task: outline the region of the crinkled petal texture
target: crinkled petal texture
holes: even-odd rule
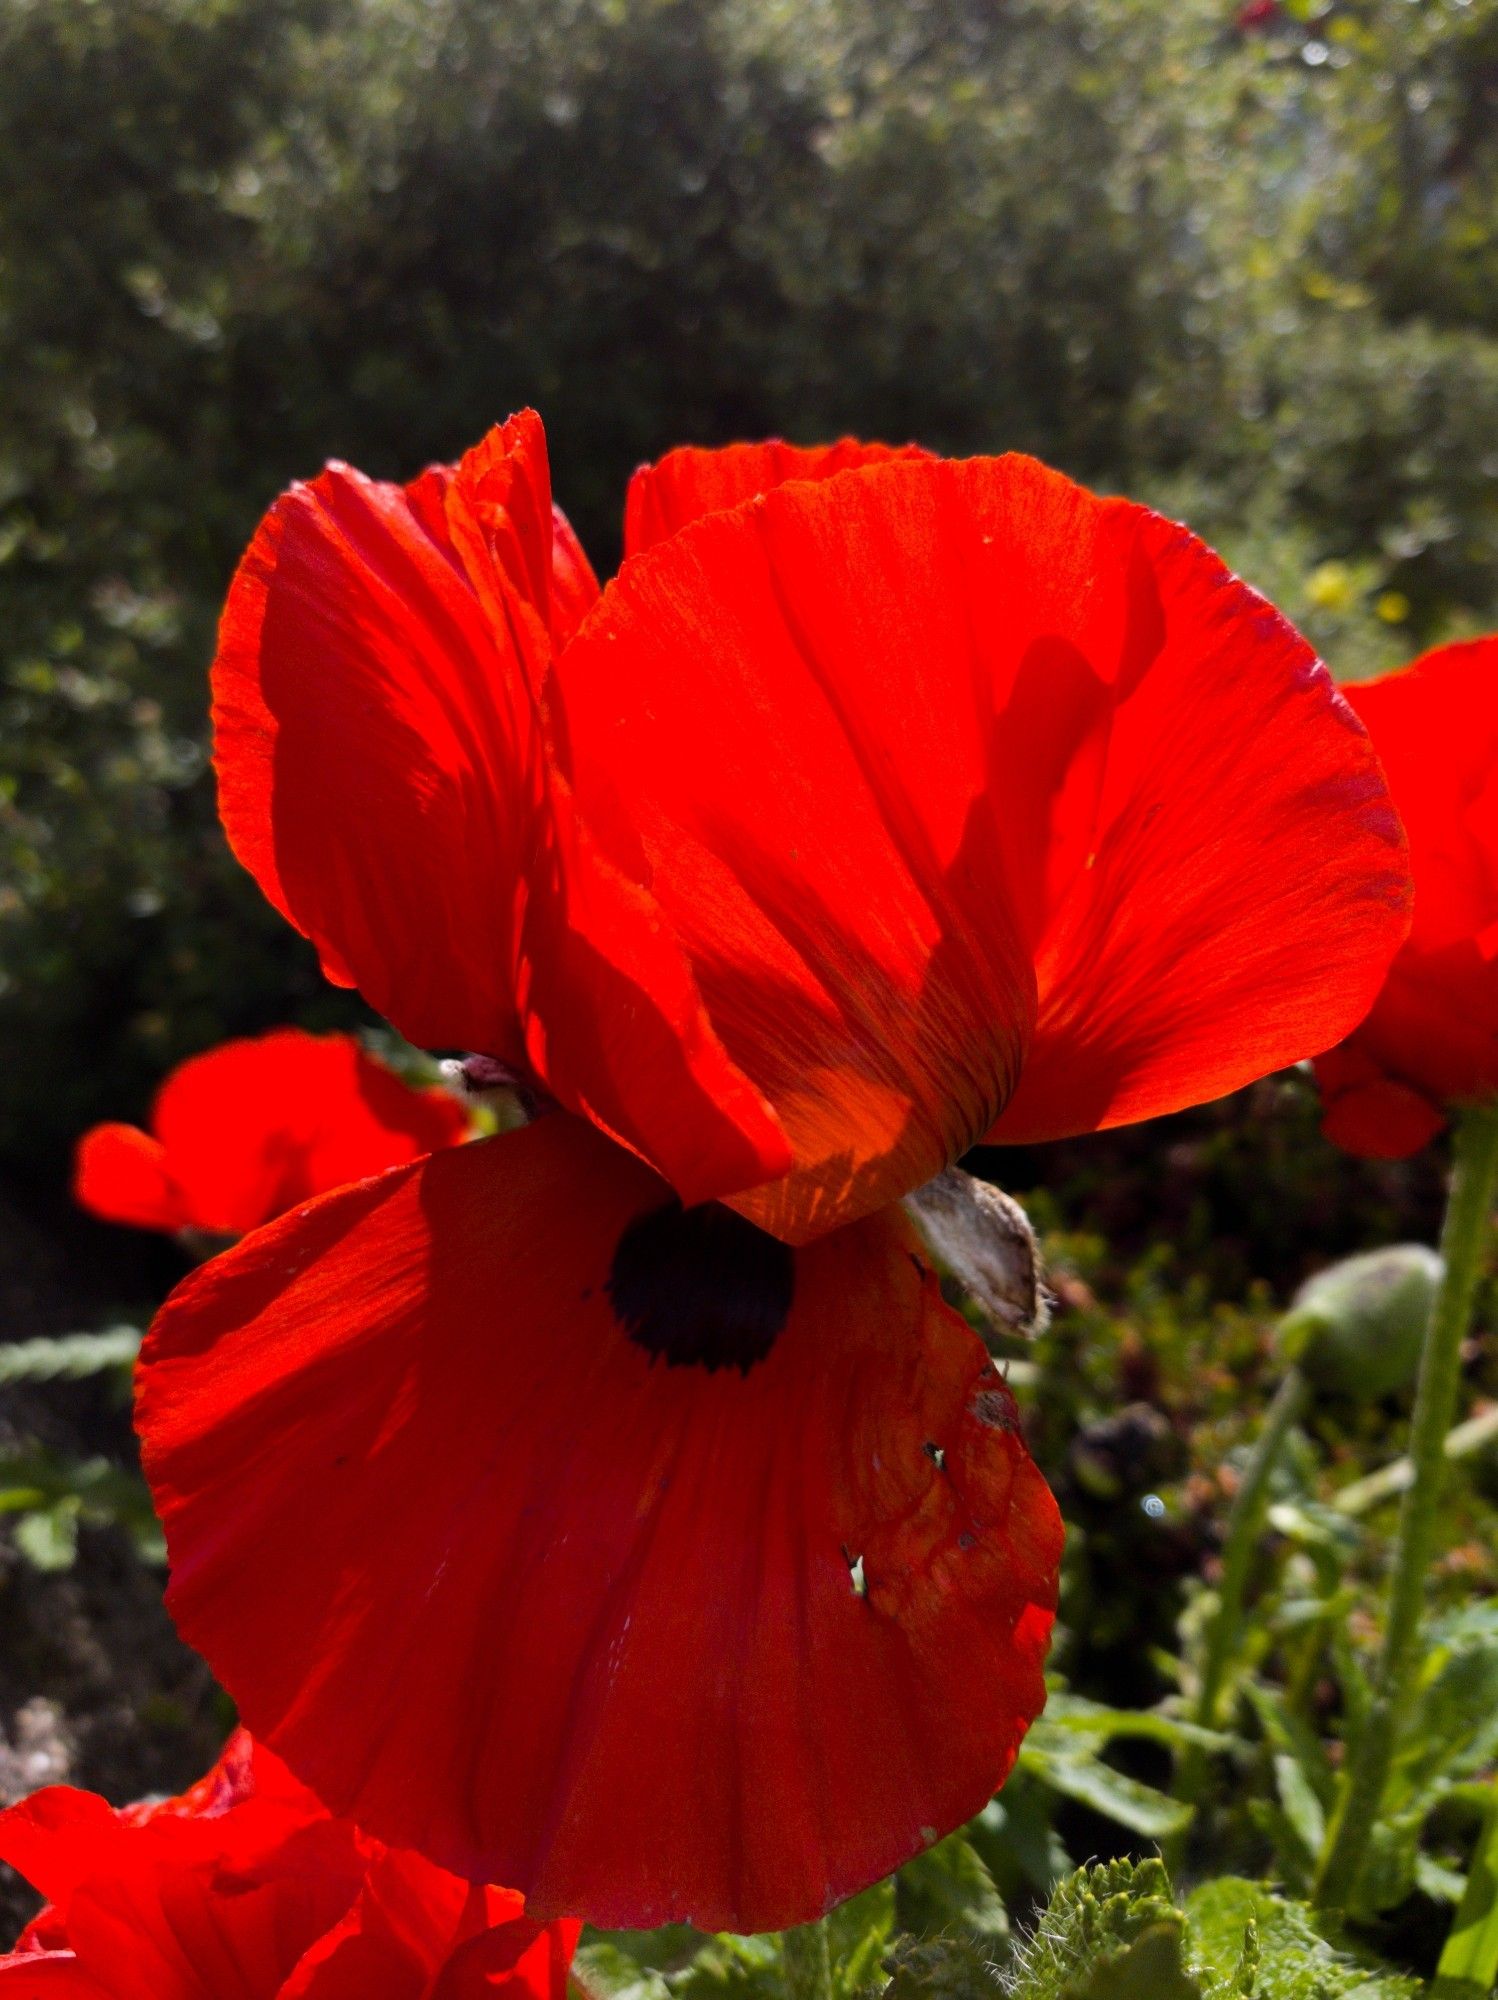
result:
[[[239,1731],[212,1772],[183,1798],[115,1811],[97,1796],[60,1787],[39,1793],[0,1817],[0,1853],[50,1899],[48,1907],[0,1962],[0,1994],[7,2000],[52,1995],[61,2000],[467,2000],[504,1991],[513,2000],[562,2000],[578,1926],[535,1924],[514,1892],[462,1882],[415,1855],[387,1849],[331,1816],[273,1755]]]
[[[1299,636],[1189,533],[1128,502],[1100,499],[1028,459],[889,462],[786,483],[730,512],[705,515],[624,566],[559,662],[548,692],[557,740],[580,804],[618,864],[648,885],[683,942],[726,1048],[774,1106],[795,1149],[794,1172],[734,1204],[789,1240],[801,1240],[915,1187],[980,1136],[1029,1141],[1147,1117],[1207,1099],[1335,1042],[1365,1011],[1408,925],[1409,882],[1401,835],[1367,737]]]
[[[1497,637],[1435,649],[1401,671],[1344,691],[1371,734],[1408,835],[1415,883],[1414,927],[1369,1015],[1343,1047],[1317,1066],[1327,1136],[1355,1153],[1401,1158],[1427,1142],[1444,1123],[1446,1106],[1479,1102],[1498,1092],[1498,641]]]
[[[789,1313],[765,1356],[745,1369],[667,1361],[622,1328],[610,1296],[622,1238],[671,1199],[662,1181],[578,1120],[558,1115],[332,1196],[250,1239],[180,1286],[154,1325],[140,1375],[139,1426],[172,1557],[171,1605],[183,1633],[209,1657],[248,1720],[335,1809],[462,1874],[514,1883],[539,1915],[574,1909],[606,1925],[680,1920],[747,1931],[799,1923],[877,1878],[979,1808],[1007,1770],[1039,1705],[1062,1537],[1054,1503],[1023,1447],[1011,1398],[970,1328],[946,1307],[898,1212],[869,1219],[794,1253],[736,1224],[791,1272]]]
[[[157,1093],[150,1134],[117,1123],[95,1127],[78,1143],[73,1191],[82,1205],[107,1220],[172,1231],[188,1228],[214,1233],[241,1234],[310,1197],[463,1140],[470,1124],[464,1108],[444,1090],[415,1090],[365,1052],[354,1037],[284,1029],[222,1045],[182,1064]]]
[[[660,1167],[690,1200],[752,1184],[782,1170],[787,1149],[764,1102],[729,1062],[703,1011],[691,974],[651,897],[596,852],[548,758],[537,705],[554,646],[568,636],[596,588],[574,538],[555,522],[540,421],[528,412],[489,436],[455,468],[435,468],[407,487],[380,484],[338,465],[275,504],[242,562],[228,597],[212,679],[221,815],[232,846],[273,903],[317,946],[329,977],[353,985],[417,1045],[481,1051],[539,1076],[555,1095]]]

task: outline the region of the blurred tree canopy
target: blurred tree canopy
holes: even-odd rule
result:
[[[280,485],[338,455],[384,475],[408,475],[528,401],[547,417],[557,490],[602,569],[616,557],[623,484],[632,465],[676,442],[758,434],[911,436],[952,451],[1023,449],[1184,516],[1299,621],[1344,675],[1395,663],[1429,641],[1498,623],[1498,0],[650,0],[6,0],[0,28],[0,1163],[50,1173],[90,1117],[138,1114],[166,1063],[226,1032],[350,1015],[222,847],[206,767],[204,672],[224,583],[260,512]]]

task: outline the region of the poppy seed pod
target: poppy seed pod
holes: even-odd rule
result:
[[[1353,1256],[1313,1275],[1297,1292],[1275,1335],[1282,1358],[1298,1365],[1317,1388],[1368,1403],[1406,1388],[1413,1381],[1443,1264],[1438,1252],[1419,1244],[1401,1244]]]

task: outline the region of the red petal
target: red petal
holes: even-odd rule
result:
[[[1033,1045],[1018,1092],[991,1137],[1027,1141],[1132,1122],[1209,1100],[1330,1044],[1364,1013],[1408,924],[1409,882],[1399,831],[1372,751],[1311,652],[1290,626],[1186,531],[1126,502],[1100,502],[1036,468],[1025,468],[1031,494],[1016,522],[1026,534],[1031,596],[1015,620],[1015,648],[1025,648],[1010,703],[1017,723],[1063,657],[1071,674],[1065,780],[1042,758],[1025,804],[1030,839],[1039,831],[1035,938],[1040,1004]],[[1014,728],[1009,776],[1022,788],[1028,730]]]
[[[748,1371],[659,1364],[619,1328],[607,1292],[620,1234],[666,1196],[660,1181],[576,1121],[555,1115],[511,1136],[442,1154],[284,1219],[188,1279],[157,1319],[141,1371],[140,1428],[173,1559],[172,1606],[186,1636],[208,1654],[252,1725],[338,1810],[463,1874],[515,1883],[536,1915],[578,1910],[603,1923],[653,1924],[675,1917],[748,1931],[800,1922],[873,1880],[975,1811],[1005,1774],[1040,1701],[1061,1537],[1054,1504],[1024,1450],[1009,1396],[970,1329],[945,1306],[896,1212],[842,1230],[795,1255],[795,1304],[768,1357]],[[856,1595],[849,1564],[861,1556],[868,1595]]]
[[[276,2000],[461,2000],[506,1990],[517,2000],[565,2000],[567,1977],[579,1927],[572,1923],[543,1926],[524,1916],[522,1899],[511,1891],[464,1882],[410,1851],[381,1850],[373,1861],[360,1894],[345,1919],[304,1957]]]
[[[386,1849],[374,1860],[357,1899],[345,1918],[304,1956],[277,2000],[426,2000],[435,1972],[448,1961],[456,1939],[469,1937],[482,1919],[485,1892],[414,1855]]]
[[[188,1225],[191,1219],[180,1189],[174,1183],[160,1142],[136,1128],[118,1122],[95,1125],[79,1140],[74,1158],[73,1197],[84,1208],[103,1219],[142,1228],[173,1232]]]
[[[728,1062],[705,1018],[689,973],[652,900],[596,856],[550,770],[535,702],[548,666],[552,516],[540,421],[527,414],[492,434],[453,471],[433,471],[403,490],[336,466],[277,502],[240,566],[224,616],[213,680],[221,811],[232,846],[270,898],[318,947],[330,978],[354,984],[416,1044],[480,1051],[536,1072],[555,1094],[661,1166],[690,1197],[749,1185],[780,1170],[787,1152],[763,1103]],[[571,555],[556,601],[561,629],[576,615],[584,590]]]
[[[795,1176],[734,1205],[793,1242],[884,1204],[927,1179],[986,1131],[1017,1082],[1033,1016],[1034,981],[1003,828],[1013,800],[995,781],[1008,611],[986,539],[984,477],[1002,494],[1010,474],[919,461],[784,485],[748,508],[707,516],[623,569],[559,665],[553,688],[580,801],[618,861],[648,882],[691,957],[710,1013],[730,1052],[771,1101],[795,1148]],[[994,602],[1005,602],[1005,625],[992,631]]]
[[[82,1204],[112,1220],[172,1230],[189,1227],[217,1233],[240,1234],[314,1195],[461,1140],[468,1130],[467,1113],[446,1091],[414,1091],[347,1036],[320,1037],[285,1029],[226,1043],[180,1065],[160,1088],[153,1112],[154,1138],[122,1125],[98,1127],[80,1143],[75,1188]]]
[[[106,1800],[94,1794],[64,1786],[53,1786],[37,1791],[0,1814],[0,1859],[22,1876],[64,1919],[69,1899],[80,1881],[119,1852],[120,1824]]]
[[[1408,955],[1419,955],[1475,939],[1498,920],[1498,636],[1494,637],[1435,649],[1396,673],[1343,689],[1347,699],[1368,728],[1408,835],[1417,896]]]
[[[1429,1143],[1447,1122],[1441,1109],[1404,1084],[1385,1078],[1376,1078],[1335,1094],[1327,1093],[1321,1131],[1329,1141],[1360,1157],[1393,1159],[1409,1157]],[[1321,1062],[1316,1071],[1325,1091]]]
[[[72,1900],[68,1941],[79,1962],[113,2000],[273,2000],[307,1948],[340,1919],[357,1890],[362,1866],[351,1829],[326,1822],[306,1828],[246,1870],[237,1871],[208,1856],[185,1864],[163,1822],[154,1823],[118,1866],[81,1886]]]
[[[578,1922],[562,1920],[542,1927],[528,1918],[518,1918],[490,1929],[459,1949],[442,1973],[431,1992],[431,2000],[477,2000],[502,1993],[514,2000],[565,2000],[569,1989],[568,1975],[581,1926]]]
[[[1007,1096],[1029,1028],[1009,932],[1017,920],[1039,989],[1039,1013],[1017,1090],[992,1136],[1030,1140],[1141,1118],[1206,1099],[1336,1041],[1370,1004],[1407,923],[1408,884],[1397,826],[1370,746],[1301,640],[1189,534],[1124,501],[1103,501],[1026,459],[888,465],[781,488],[750,508],[706,518],[624,570],[561,663],[554,702],[566,714],[580,799],[678,925],[724,1041],[782,1115],[807,1179],[820,1172],[833,1214],[845,1214],[978,1134],[971,1117]],[[782,1210],[756,1199],[752,1212],[793,1234],[808,1221],[796,1188]],[[867,1143],[879,1114],[855,1095],[875,1081],[888,1095],[883,1146]]]
[[[1357,1029],[1349,1045],[1382,1076],[1404,1091],[1403,1112],[1392,1126],[1388,1092],[1362,1117],[1347,1103],[1328,1110],[1327,1134],[1354,1151],[1368,1151],[1375,1140],[1412,1152],[1439,1128],[1441,1104],[1481,1102],[1498,1092],[1498,642],[1497,638],[1437,649],[1400,672],[1345,691],[1371,732],[1409,836],[1416,891],[1413,930],[1369,1016]],[[1409,1098],[1425,1105],[1423,1129]]]
[[[599,586],[593,569],[577,537],[560,509],[553,507],[553,529],[550,626],[553,645],[559,649],[570,639],[599,596]]]
[[[0,1995],[5,2000],[114,2000],[120,1989],[98,1985],[79,1965],[72,1953],[47,1953],[38,1955],[29,1953],[0,1956]],[[139,1987],[124,1989],[124,2000],[167,2000],[167,1996],[141,1995]]]
[[[624,539],[626,556],[638,554],[707,513],[728,510],[792,480],[820,480],[847,469],[895,460],[928,458],[929,454],[916,444],[894,447],[845,437],[831,446],[798,447],[778,439],[713,448],[683,447],[671,451],[656,463],[640,467],[632,477],[627,494]]]

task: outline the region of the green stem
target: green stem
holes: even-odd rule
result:
[[[1209,1625],[1192,1720],[1205,1730],[1217,1728],[1223,1683],[1238,1647],[1243,1624],[1247,1583],[1268,1505],[1271,1478],[1285,1440],[1307,1402],[1307,1385],[1298,1368],[1289,1371],[1272,1400],[1229,1513],[1217,1607]],[[1188,1745],[1178,1769],[1174,1793],[1183,1803],[1195,1804],[1206,1775],[1207,1755],[1201,1744]]]
[[[1441,1243],[1444,1268],[1424,1340],[1410,1439],[1411,1478],[1402,1503],[1385,1626],[1369,1714],[1349,1763],[1313,1892],[1319,1906],[1348,1908],[1357,1887],[1392,1763],[1399,1724],[1405,1717],[1418,1660],[1417,1641],[1427,1573],[1434,1552],[1439,1502],[1446,1464],[1445,1443],[1454,1417],[1460,1382],[1461,1347],[1470,1327],[1478,1284],[1485,1265],[1498,1166],[1498,1105],[1468,1111],[1456,1127],[1453,1172]]]
[[[831,2000],[832,1982],[830,1947],[826,1919],[783,1932],[781,1942],[784,1983],[789,2000]]]

